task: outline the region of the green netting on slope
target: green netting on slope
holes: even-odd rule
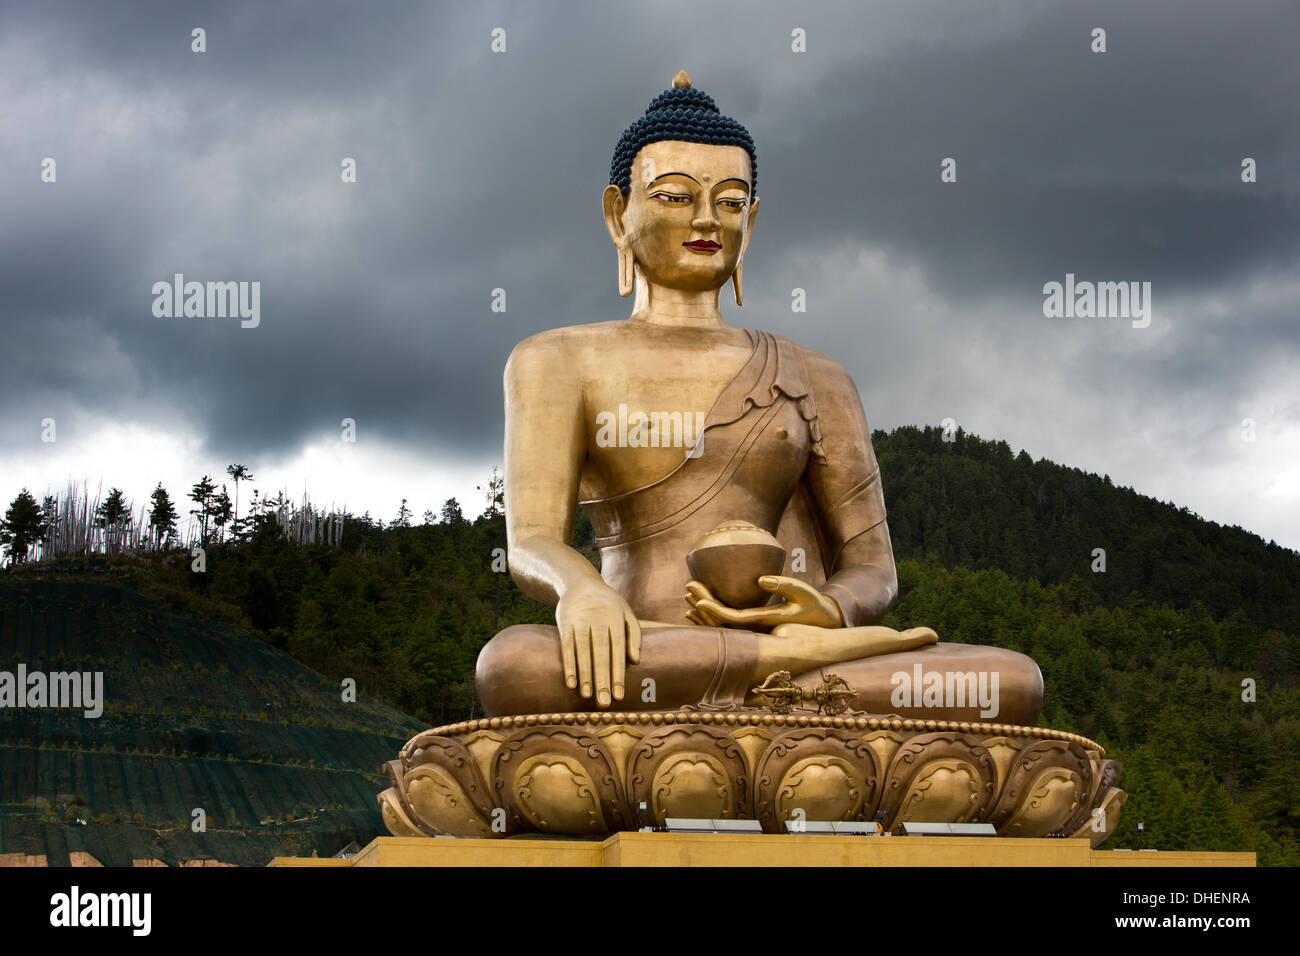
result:
[[[298,720],[377,729],[386,725],[414,723],[391,709],[364,696],[355,703],[343,703],[336,685],[250,634],[189,615],[175,614],[160,604],[129,589],[95,582],[32,581],[0,583],[0,667],[19,660],[48,669],[104,670],[109,698],[185,713],[207,707],[212,714],[272,711],[291,714]],[[86,602],[87,592],[99,595],[97,602]]]
[[[335,685],[249,634],[190,615],[176,614],[129,589],[96,583],[0,581],[0,669],[13,670],[17,660],[46,671],[103,671],[104,715],[92,720],[73,710],[0,710],[0,852],[47,852],[53,862],[71,849],[85,849],[106,863],[127,864],[146,850],[161,859],[206,858],[261,864],[277,853],[330,852],[354,839],[364,842],[381,830],[374,794],[385,785],[377,770],[421,725],[368,697],[344,704]],[[188,833],[193,808],[203,807],[210,819],[209,834]],[[87,826],[66,822],[69,815],[89,821]]]
[[[224,817],[249,823],[307,805],[329,806],[364,797],[371,799],[384,783],[377,771],[380,761],[394,754],[402,741],[397,738],[377,738],[371,743],[369,767],[349,770],[247,761],[164,755],[92,753],[8,746],[0,747],[0,809],[42,804],[52,800],[62,804],[83,806],[89,815],[143,813],[159,820],[185,818],[195,806],[221,807]]]

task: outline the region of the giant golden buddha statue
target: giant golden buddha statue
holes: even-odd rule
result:
[[[631,804],[638,792],[650,795],[652,816],[756,816],[778,830],[793,798],[840,819],[859,818],[894,799],[892,817],[925,811],[952,820],[991,819],[1025,836],[1078,828],[1089,808],[1110,797],[1116,767],[1085,739],[1034,727],[1044,690],[1038,666],[1024,655],[993,647],[943,643],[929,627],[900,631],[880,626],[898,591],[879,471],[858,390],[839,361],[772,333],[730,327],[718,303],[727,282],[742,305],[742,265],[758,214],[756,154],[751,136],[682,73],[621,136],[603,196],[604,220],[617,251],[619,291],[634,300],[627,319],[552,329],[516,346],[505,370],[505,473],[509,571],[523,591],[556,607],[556,625],[519,625],[495,635],[478,656],[477,687],[487,718],[420,734],[388,768],[397,785],[380,799],[394,833],[606,832],[632,825]],[[1026,747],[1036,747],[1034,784],[1047,787],[1031,815],[1005,793]],[[590,517],[600,557],[599,570],[570,545],[578,506]]]
[[[612,706],[650,710],[699,703],[740,704],[767,675],[785,670],[802,686],[821,682],[820,668],[830,666],[856,690],[855,708],[877,713],[912,714],[912,706],[890,707],[891,674],[953,670],[997,673],[1002,718],[1033,724],[1042,704],[1042,677],[1031,658],[996,648],[940,643],[927,627],[900,633],[876,625],[896,599],[897,582],[879,472],[858,390],[839,361],[775,335],[728,327],[719,308],[720,291],[731,281],[742,304],[742,264],[759,208],[751,137],[682,74],[621,139],[603,202],[605,222],[617,250],[620,293],[634,297],[628,319],[549,330],[519,343],[507,363],[505,472],[510,571],[526,594],[557,607],[555,627],[513,627],[494,638],[478,659],[478,693],[488,715]],[[762,577],[760,604],[733,609],[688,574],[686,556],[704,535],[721,524],[742,521],[771,533],[787,550],[785,569]],[[591,519],[601,560],[600,572],[569,546],[579,502]],[[628,435],[600,435],[624,408]],[[970,707],[944,710],[942,716],[979,717],[975,700]],[[700,420],[701,434],[683,434]]]

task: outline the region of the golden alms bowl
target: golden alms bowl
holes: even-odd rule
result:
[[[733,609],[760,607],[768,603],[771,593],[760,587],[756,581],[760,576],[780,574],[784,567],[786,550],[773,535],[751,523],[741,520],[729,520],[714,528],[700,539],[685,558],[693,578],[706,586],[715,597]]]

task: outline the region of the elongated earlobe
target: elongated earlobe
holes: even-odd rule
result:
[[[603,215],[609,234],[616,247],[618,256],[618,285],[620,296],[625,297],[633,294],[635,283],[635,259],[631,240],[623,226],[622,217],[626,209],[626,200],[618,186],[611,184],[604,189],[602,196]]]
[[[629,245],[621,245],[618,250],[618,265],[619,269],[618,284],[620,296],[627,297],[633,293],[634,285],[635,258]]]
[[[746,230],[736,267],[732,279],[736,304],[742,307],[742,268],[744,256],[753,233],[754,224],[759,204],[759,198],[754,196],[750,205]]]

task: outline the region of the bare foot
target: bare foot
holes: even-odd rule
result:
[[[932,628],[919,627],[901,631],[882,626],[866,626],[847,628],[824,628],[801,624],[781,624],[772,631],[773,636],[797,641],[806,646],[814,655],[828,657],[826,664],[905,651],[938,642],[938,635]]]

